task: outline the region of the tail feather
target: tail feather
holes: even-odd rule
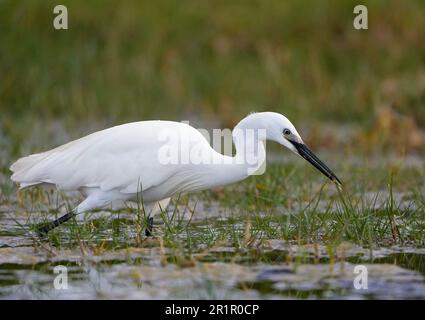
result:
[[[19,184],[21,189],[27,187],[38,184],[42,183],[44,182],[37,179],[37,174],[34,174],[34,172],[31,172],[31,169],[42,161],[46,157],[46,153],[38,153],[40,154],[35,154],[20,158],[14,163],[9,168],[13,173],[11,177],[11,180]]]

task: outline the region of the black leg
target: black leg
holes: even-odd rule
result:
[[[153,217],[148,217],[148,225],[146,229],[145,230],[145,235],[148,237],[152,235],[153,223]]]
[[[37,231],[40,236],[43,236],[47,234],[48,232],[57,227],[63,223],[69,220],[76,215],[74,212],[70,212],[66,214],[55,220],[51,222],[49,222],[37,228]]]

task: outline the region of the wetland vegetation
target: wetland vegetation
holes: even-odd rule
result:
[[[369,30],[357,31],[352,26],[354,1],[263,1],[209,2],[187,1],[184,5],[174,1],[61,1],[69,9],[69,30],[57,31],[52,26],[54,1],[0,1],[0,299],[72,298],[213,299],[283,299],[290,298],[425,299],[425,26],[423,1],[366,1],[369,11]],[[58,216],[76,204],[80,197],[42,188],[19,192],[10,180],[9,165],[20,156],[45,150],[99,129],[126,122],[149,119],[189,120],[193,126],[203,128],[231,128],[248,112],[265,110],[282,112],[297,126],[306,143],[325,160],[344,183],[342,191],[337,189],[309,165],[270,142],[266,173],[237,184],[204,192],[176,197],[154,220],[154,237],[146,238],[143,232],[146,226],[140,206],[112,212],[105,210],[87,214],[85,223],[70,221],[54,231],[44,240],[34,234],[35,225]],[[355,290],[353,267],[359,264],[367,266],[369,277],[368,290]],[[68,267],[69,290],[54,290],[54,268],[57,264]]]

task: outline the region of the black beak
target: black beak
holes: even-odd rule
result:
[[[287,140],[292,143],[298,152],[301,157],[302,157],[309,162],[315,167],[332,181],[338,185],[342,186],[342,183],[329,167],[328,167],[309,149],[305,144],[301,143],[291,140]]]

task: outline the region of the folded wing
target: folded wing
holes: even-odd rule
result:
[[[193,130],[200,134],[196,129],[176,122],[162,121],[144,121],[125,124],[100,131],[58,147],[49,151],[24,157],[15,162],[10,168],[13,173],[12,180],[18,183],[21,188],[44,183],[55,184],[60,190],[77,190],[82,187],[97,187],[103,190],[117,189],[124,193],[134,193],[161,184],[178,171],[178,165],[163,165],[159,159],[159,149],[165,146],[169,141],[160,141],[161,132],[174,130],[176,135],[181,130]]]

